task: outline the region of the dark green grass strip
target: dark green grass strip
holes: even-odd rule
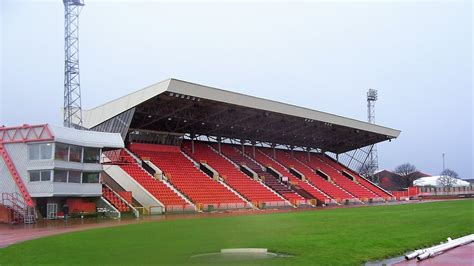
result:
[[[134,264],[197,264],[188,258],[195,254],[215,252],[222,248],[259,247],[267,248],[272,251],[293,254],[293,258],[280,258],[263,261],[246,262],[246,264],[281,265],[359,265],[365,261],[391,257],[413,249],[443,241],[447,237],[457,237],[474,232],[474,200],[469,200],[390,206],[382,206],[315,211],[230,217],[162,221],[91,230],[54,236],[13,245],[4,249],[0,249],[0,264]]]

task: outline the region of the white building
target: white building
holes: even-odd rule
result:
[[[413,183],[414,186],[423,187],[427,186],[436,187],[443,187],[439,179],[443,176],[428,176],[430,177],[425,177],[417,179]],[[470,183],[462,180],[460,179],[456,179],[456,183],[453,184],[453,187],[465,187],[470,186]]]
[[[92,202],[102,195],[102,185],[99,180],[103,168],[100,162],[102,150],[123,148],[124,144],[120,134],[86,131],[40,124],[36,126],[24,125],[17,127],[0,127],[0,151],[2,158],[0,162],[0,191],[2,198],[0,205],[17,213],[29,208],[31,210],[36,208],[36,213],[30,211],[30,215],[40,215],[44,217],[54,217],[65,206],[68,199],[76,199],[76,202]]]

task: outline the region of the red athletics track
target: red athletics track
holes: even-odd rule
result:
[[[398,263],[392,264],[398,266],[415,266],[417,265],[424,266],[474,266],[474,243],[473,243],[455,248],[437,256],[419,262],[415,259],[408,261],[403,261]]]

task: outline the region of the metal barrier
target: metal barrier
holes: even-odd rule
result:
[[[213,203],[207,204],[198,203],[196,204],[195,205],[197,210],[202,211],[220,210],[231,209],[241,209],[248,208],[252,207],[248,204],[246,203],[217,203],[211,204]]]
[[[454,187],[434,188],[428,188],[420,187],[419,190],[419,195],[422,196],[453,196],[470,194],[474,194],[474,186],[470,186],[466,187]]]
[[[395,196],[397,200],[404,198],[416,197],[420,196],[424,197],[431,196],[447,196],[470,195],[474,195],[474,186],[469,186],[467,187],[410,187],[405,191],[390,191]]]
[[[287,203],[289,202],[283,201],[269,201],[265,202],[262,203],[265,203],[265,207],[282,207],[291,206]]]
[[[196,209],[195,207],[189,204],[185,204],[187,205],[166,205],[166,209],[165,207],[166,212],[182,212],[195,211]]]

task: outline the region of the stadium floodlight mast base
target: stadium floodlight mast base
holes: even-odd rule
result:
[[[65,58],[64,81],[64,98],[63,121],[65,127],[71,127],[82,128],[82,117],[81,94],[80,85],[79,62],[79,15],[84,5],[84,0],[63,0],[65,11],[64,16],[65,14]]]

